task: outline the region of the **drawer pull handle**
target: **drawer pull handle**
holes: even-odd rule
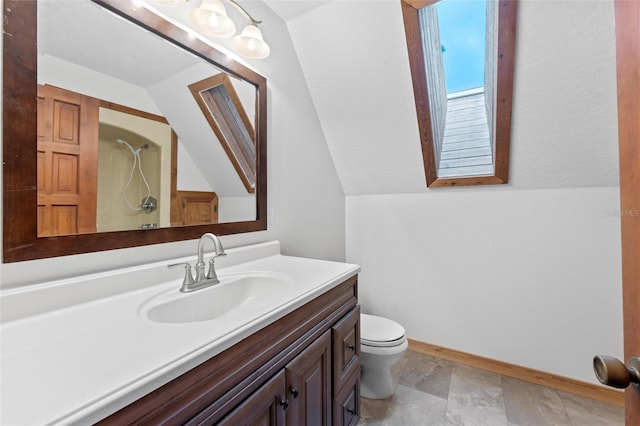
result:
[[[347,412],[352,415],[354,416],[356,415],[356,411],[353,409],[349,409],[351,408],[347,409]]]
[[[348,345],[347,348],[351,350],[351,351],[355,351],[355,345]]]
[[[293,398],[295,399],[299,396],[299,392],[296,388],[292,387],[290,392]]]
[[[282,399],[280,402],[280,404],[283,408],[285,410],[287,409],[289,405],[289,401],[286,399]]]

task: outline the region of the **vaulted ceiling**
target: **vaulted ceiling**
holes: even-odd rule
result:
[[[286,22],[332,156],[346,195],[435,191],[426,189],[401,11],[400,0],[359,1],[355,0],[307,1],[264,0]],[[547,1],[521,0],[519,6],[512,135],[510,187],[523,188],[593,187],[618,185],[618,176],[615,65],[615,46],[613,1]]]

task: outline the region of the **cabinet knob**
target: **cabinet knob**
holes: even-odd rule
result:
[[[295,399],[299,396],[299,392],[296,388],[292,387],[291,388],[290,392],[293,398]]]
[[[351,350],[351,351],[355,351],[355,345],[348,345],[347,348]]]
[[[285,410],[287,409],[289,405],[289,401],[286,399],[282,399],[280,402],[280,404],[283,408]]]
[[[353,409],[349,408],[348,407],[347,412],[350,414],[354,416],[356,415],[356,411]]]

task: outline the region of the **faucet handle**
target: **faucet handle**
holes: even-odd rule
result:
[[[214,254],[209,261],[209,265],[208,270],[206,276],[207,279],[213,279],[217,281],[216,283],[220,282],[219,281],[215,270],[215,258],[219,257],[220,256],[226,256],[226,253],[223,252],[219,254]]]
[[[180,262],[182,263],[169,264],[167,268],[171,268],[183,265],[185,266],[185,273],[183,281],[183,287],[186,286],[191,285],[195,283],[191,270],[191,265],[187,262]]]

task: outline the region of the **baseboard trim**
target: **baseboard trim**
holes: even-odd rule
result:
[[[485,370],[537,384],[560,390],[618,406],[624,407],[624,392],[609,388],[537,370],[484,357],[434,345],[408,338],[410,350]]]

